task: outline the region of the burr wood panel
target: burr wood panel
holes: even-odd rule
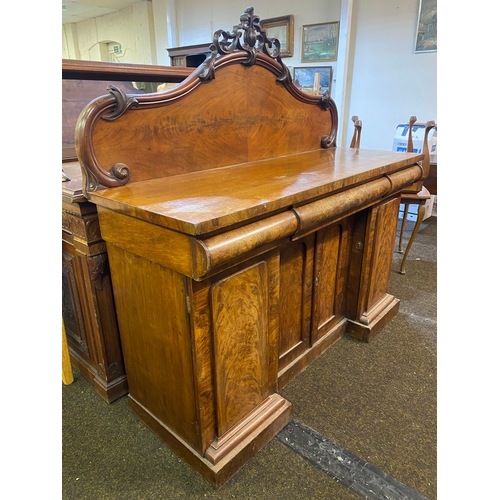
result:
[[[338,282],[338,269],[342,264],[341,260],[343,256],[341,253],[342,225],[335,225],[321,231],[317,236],[314,281],[314,300],[312,334],[312,343],[314,343],[331,329],[332,324],[343,318],[343,305],[341,302],[341,296],[342,290],[337,290]]]
[[[221,436],[264,400],[268,396],[269,374],[268,350],[269,320],[268,276],[266,263],[262,262],[228,277],[216,283],[211,290],[213,325],[215,381],[215,388],[217,407],[217,434]]]

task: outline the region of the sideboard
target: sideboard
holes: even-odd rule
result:
[[[293,85],[290,73],[280,56],[279,40],[268,38],[250,6],[232,31],[216,30],[209,58],[175,89],[151,95],[128,94],[115,87],[88,105],[78,117],[76,149],[82,170],[84,195],[97,206],[102,237],[106,243],[129,388],[129,402],[134,412],[180,456],[217,489],[290,421],[292,407],[278,392],[345,333],[367,343],[396,315],[400,301],[388,292],[401,192],[419,184],[428,172],[428,153],[402,153],[336,147],[338,116],[335,103],[327,93],[320,96],[306,94]]]

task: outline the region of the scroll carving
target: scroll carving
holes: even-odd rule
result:
[[[84,189],[84,193],[96,190],[103,186],[114,187],[126,184],[130,177],[130,170],[127,165],[120,163],[114,164],[109,171],[102,167],[95,155],[91,139],[91,131],[96,121],[101,118],[107,121],[116,120],[121,116],[132,106],[138,106],[137,98],[126,95],[122,90],[110,84],[108,88],[110,95],[101,97],[94,100],[84,109],[77,122],[76,130],[81,129],[81,133],[75,135],[75,144],[79,159],[82,165],[82,173]]]
[[[321,145],[323,148],[336,147],[336,138],[338,126],[338,114],[336,106],[334,102],[331,98],[327,90],[321,97],[320,101],[320,105],[326,110],[330,111],[332,118],[332,128],[329,136],[325,136],[321,138]]]
[[[128,96],[123,90],[113,85],[109,85],[107,89],[114,98],[115,100],[115,107],[111,113],[102,116],[103,119],[111,121],[117,119],[125,113],[129,107],[138,105],[138,102],[136,98]]]
[[[214,64],[218,55],[226,55],[238,51],[243,51],[247,52],[247,60],[242,64],[249,65],[254,65],[256,61],[258,53],[262,53],[272,58],[278,62],[281,68],[281,72],[278,77],[278,81],[284,81],[290,78],[288,67],[281,61],[280,42],[277,38],[272,37],[268,38],[265,32],[260,25],[260,17],[254,14],[254,7],[248,7],[240,17],[240,23],[234,26],[231,34],[227,31],[220,29],[215,32],[213,36],[213,42],[210,47],[211,55],[204,63],[204,69],[200,77],[202,79],[210,79],[215,77]]]

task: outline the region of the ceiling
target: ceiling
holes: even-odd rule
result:
[[[75,23],[89,19],[117,12],[126,8],[135,3],[139,3],[145,0],[62,0],[62,24]]]

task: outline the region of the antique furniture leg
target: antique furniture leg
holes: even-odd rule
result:
[[[417,218],[412,234],[401,262],[400,273],[405,275],[405,265],[408,254],[425,214],[425,204],[430,198],[430,193],[427,188],[422,185],[422,183],[417,183],[418,192],[403,191],[401,198],[401,202],[404,206],[404,212],[401,227],[399,242],[398,252],[402,254],[402,240],[410,204],[415,204],[419,206]],[[424,174],[424,179],[428,175],[430,166],[427,139],[430,127],[435,128],[435,122],[428,122],[426,125],[426,132],[424,142],[424,152],[426,156],[422,166]],[[413,145],[412,132],[413,126],[417,120],[416,116],[411,116],[409,120],[409,128],[407,150],[409,153],[414,151]]]
[[[404,211],[402,219],[400,232],[398,250],[399,253],[403,253],[402,247],[402,243],[403,235],[405,227],[409,209],[409,205],[408,203],[404,203]]]
[[[417,218],[412,234],[408,243],[401,263],[400,272],[401,274],[405,274],[405,265],[408,254],[410,249],[417,234],[424,217],[425,213],[425,204],[430,195],[425,198],[421,198],[421,199],[417,201],[418,205],[419,205]],[[400,243],[399,250],[401,253],[401,240],[404,228],[404,221],[405,221],[408,208],[408,204],[405,205],[405,210],[400,237]],[[424,196],[423,190],[428,191],[424,188],[420,193]]]
[[[69,385],[74,381],[69,351],[66,335],[64,321],[62,321],[62,380],[65,385]]]

